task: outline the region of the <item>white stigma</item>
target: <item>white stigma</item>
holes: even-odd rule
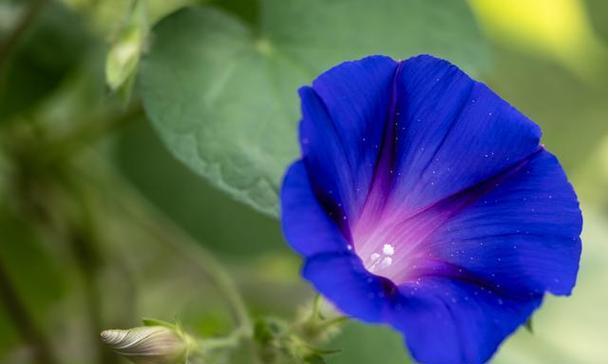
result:
[[[395,247],[391,244],[384,244],[382,250],[382,254],[375,252],[370,255],[368,267],[369,271],[372,272],[376,271],[378,269],[383,269],[387,268],[392,265],[393,261],[392,257],[395,253]]]
[[[381,269],[386,268],[392,264],[392,258],[390,257],[385,257],[382,261],[380,265],[380,267]]]

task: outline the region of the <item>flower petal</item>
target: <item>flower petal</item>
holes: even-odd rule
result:
[[[434,258],[462,268],[468,273],[490,281],[504,289],[522,292],[550,292],[560,295],[569,294],[575,284],[581,250],[580,234],[582,227],[582,217],[575,194],[556,158],[545,150],[536,154],[516,172],[502,181],[489,192],[442,225],[427,241],[429,251],[433,252]]]
[[[292,248],[305,257],[324,252],[347,251],[348,243],[335,223],[319,204],[311,188],[307,172],[302,161],[297,161],[290,167],[283,181],[281,192],[281,222],[284,235]]]
[[[395,178],[392,202],[411,210],[425,207],[487,179],[532,154],[539,148],[540,131],[539,127],[484,85],[472,79],[458,68],[446,61],[429,56],[420,56],[404,61],[397,83],[398,102],[396,112],[396,146],[394,152],[395,163],[394,168]]]
[[[375,323],[385,322],[390,314],[390,303],[391,297],[398,295],[396,288],[389,280],[371,274],[366,270],[358,257],[351,252],[341,253],[320,254],[306,260],[301,274],[314,285],[317,290],[332,302],[344,313],[364,321]]]
[[[422,363],[476,364],[486,362],[502,342],[540,306],[544,293],[569,294],[575,282],[580,254],[581,215],[576,196],[557,160],[540,145],[540,128],[490,90],[448,62],[429,56],[421,56],[397,63],[385,57],[372,57],[338,66],[317,78],[312,87],[301,88],[303,115],[300,130],[303,158],[289,169],[281,191],[283,231],[292,247],[307,258],[302,275],[346,314],[368,322],[389,324],[403,333],[414,357]]]
[[[503,296],[493,291],[462,281],[446,278],[434,278],[430,277],[400,288],[402,296],[394,306],[393,315],[390,320],[390,324],[403,333],[411,353],[418,362],[425,364],[478,364],[485,363],[497,349],[501,342],[518,327],[525,322],[535,309],[539,307],[542,301],[542,295],[522,298]]]
[[[312,87],[303,87],[300,91],[302,102],[303,119],[300,125],[300,136],[303,157],[316,193],[338,214],[351,218],[355,216],[365,200],[373,176],[374,168],[384,133],[385,125],[389,117],[389,105],[392,99],[392,88],[397,62],[385,56],[373,56],[354,62],[346,62],[324,73],[315,80]]]

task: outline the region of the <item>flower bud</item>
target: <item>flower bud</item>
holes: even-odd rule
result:
[[[126,93],[130,93],[130,88],[134,79],[149,31],[149,26],[146,11],[146,1],[142,0],[138,0],[133,3],[133,7],[130,12],[123,27],[120,31],[113,43],[107,55],[105,71],[107,84],[112,91],[117,91],[122,88],[126,89]]]
[[[186,357],[192,340],[186,335],[171,328],[163,326],[149,326],[145,327],[139,327],[127,330],[106,330],[101,333],[101,337],[102,341],[119,354],[137,364],[172,364],[184,357]]]

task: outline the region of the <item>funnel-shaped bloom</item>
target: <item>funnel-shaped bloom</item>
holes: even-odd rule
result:
[[[337,66],[318,77],[311,86],[300,89],[303,116],[300,126],[302,159],[294,163],[285,176],[281,193],[283,231],[290,245],[306,259],[302,275],[343,312],[366,322],[387,324],[403,333],[411,352],[419,362],[431,364],[474,364],[486,362],[504,339],[525,322],[542,301],[544,294],[569,295],[575,283],[581,248],[580,236],[582,221],[577,199],[557,159],[540,145],[540,128],[481,83],[474,81],[454,65],[428,55],[397,62],[387,57],[375,56]]]

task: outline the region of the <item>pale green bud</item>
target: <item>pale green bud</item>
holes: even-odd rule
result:
[[[124,88],[129,89],[138,67],[139,62],[149,30],[145,8],[145,1],[141,0],[136,0],[125,24],[114,41],[107,55],[105,71],[107,84],[114,91]],[[131,90],[126,90],[127,95]]]

